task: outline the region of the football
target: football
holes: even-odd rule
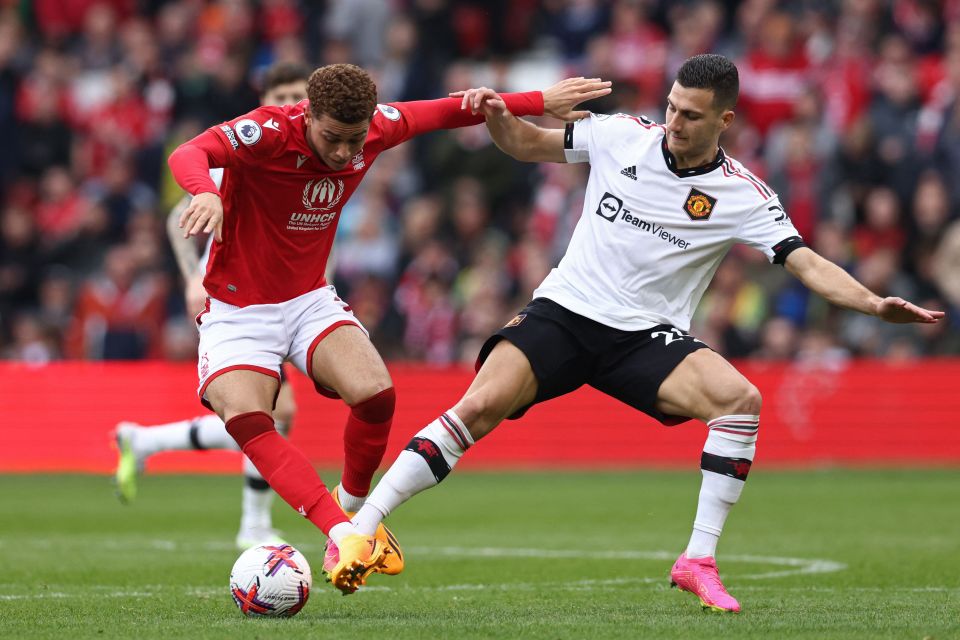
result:
[[[285,544],[255,546],[243,552],[233,566],[230,577],[230,590],[236,605],[245,616],[289,617],[299,612],[307,602],[312,584],[311,570],[305,557],[292,546]]]

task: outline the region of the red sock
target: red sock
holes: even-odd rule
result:
[[[307,458],[276,431],[272,417],[266,413],[258,411],[237,415],[226,422],[227,430],[271,487],[290,505],[328,535],[330,528],[348,519],[330,495],[324,484]]]
[[[352,496],[363,497],[369,493],[372,478],[379,466],[385,453],[395,407],[395,392],[392,386],[352,407],[344,432],[344,449],[345,457],[344,470],[341,481],[344,490]]]

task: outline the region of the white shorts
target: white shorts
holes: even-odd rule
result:
[[[200,332],[198,371],[199,383],[198,394],[202,403],[209,407],[205,394],[207,386],[218,376],[233,370],[242,369],[256,371],[279,379],[282,361],[288,360],[312,379],[312,356],[319,342],[337,327],[351,324],[367,332],[345,302],[338,297],[333,286],[328,286],[280,303],[239,307],[208,297],[207,308],[195,318]],[[331,397],[339,397],[333,390],[317,385],[317,391]]]

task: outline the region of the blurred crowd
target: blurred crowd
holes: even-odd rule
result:
[[[181,194],[164,163],[175,146],[206,128],[256,107],[262,73],[276,61],[359,64],[375,75],[382,102],[442,97],[449,91],[483,85],[503,90],[537,90],[571,74],[614,80],[614,94],[588,105],[592,111],[642,113],[662,122],[666,90],[683,59],[702,52],[724,53],[739,65],[742,89],[735,124],[721,141],[726,151],[773,186],[808,245],[851,272],[879,295],[897,295],[948,313],[947,321],[933,326],[888,325],[869,317],[832,308],[754,251],[740,246],[724,261],[697,314],[692,331],[727,357],[832,361],[859,356],[899,359],[960,353],[960,36],[960,0],[742,0],[512,0],[0,0],[0,357],[40,363],[60,359],[195,359],[196,331],[184,308],[181,283],[165,237],[164,219]],[[581,211],[588,166],[520,164],[500,153],[482,126],[428,134],[383,155],[343,211],[335,247],[333,281],[386,357],[435,363],[472,362],[483,340],[529,300],[531,292],[560,258]]]

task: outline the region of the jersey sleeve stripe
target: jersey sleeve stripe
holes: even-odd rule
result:
[[[765,183],[750,172],[742,168],[738,169],[734,169],[736,173],[738,173],[744,176],[758,186],[767,198],[773,197],[774,193]],[[730,167],[733,168],[732,162]]]
[[[741,170],[740,172],[760,187],[766,194],[768,198],[773,197],[774,193],[772,189],[761,180],[754,175],[750,172],[745,170]]]
[[[628,119],[633,121],[646,129],[663,129],[665,132],[665,127],[650,120],[643,116],[639,117],[627,114],[620,113],[615,115],[616,118]]]
[[[723,172],[726,177],[738,177],[747,181],[766,199],[773,197],[772,192],[767,189],[759,180],[734,168],[728,161],[723,163]]]
[[[565,127],[564,140],[564,150],[573,150],[573,142],[574,122],[568,122]]]

